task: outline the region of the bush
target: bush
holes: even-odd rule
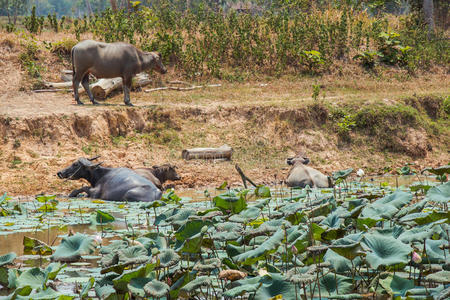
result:
[[[61,41],[54,43],[51,44],[50,49],[51,52],[56,54],[59,55],[66,56],[70,56],[71,51],[73,47],[77,44],[77,41],[72,39],[71,39],[68,38]]]

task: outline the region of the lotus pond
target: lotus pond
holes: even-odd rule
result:
[[[185,194],[168,190],[160,201],[149,203],[126,203],[77,198],[70,199],[52,196],[38,196],[31,199],[0,197],[0,294],[0,298],[13,299],[233,299],[448,299],[450,292],[450,259],[449,218],[450,182],[444,183],[422,177],[413,177],[420,181],[397,185],[384,182],[346,179],[349,172],[336,173],[339,184],[333,189],[292,189],[281,186],[259,186],[254,189],[226,189],[226,183],[219,188]]]

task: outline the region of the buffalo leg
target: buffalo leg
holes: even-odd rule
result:
[[[83,187],[82,188],[73,190],[69,195],[69,197],[77,197],[79,194],[84,192],[88,194],[89,197],[90,191],[90,187],[86,186],[85,186]]]
[[[132,78],[130,77],[125,77],[127,78],[123,78],[123,85],[124,99],[124,103],[128,106],[133,106],[133,105],[130,100],[130,92],[132,84]]]
[[[89,97],[89,98],[94,105],[98,105],[99,103],[96,101],[95,100],[89,86],[89,73],[86,73],[83,77],[82,81],[82,85],[87,93]]]
[[[73,88],[75,101],[76,101],[78,105],[82,105],[84,104],[80,99],[78,91],[79,85],[81,81],[81,79],[77,72],[74,72],[73,77]]]

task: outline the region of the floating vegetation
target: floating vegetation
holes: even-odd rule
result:
[[[23,235],[23,248],[6,254],[3,247],[0,259],[0,293],[7,299],[118,299],[143,298],[166,299],[186,298],[207,299],[270,299],[281,295],[282,299],[353,299],[383,296],[398,299],[444,299],[449,293],[449,219],[450,183],[424,181],[394,188],[386,184],[349,181],[350,169],[334,173],[338,186],[326,189],[306,189],[269,188],[217,190],[208,194],[208,201],[179,197],[171,190],[158,201],[151,203],[124,203],[82,199],[65,199],[53,196],[39,196],[31,201],[20,201],[3,195],[0,199],[0,231],[4,244],[11,237]],[[444,168],[431,170],[437,177],[448,172]]]

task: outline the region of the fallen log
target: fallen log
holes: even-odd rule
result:
[[[48,93],[55,92],[66,91],[70,91],[67,89],[39,89],[37,90],[32,90],[32,92],[37,93]]]
[[[231,155],[232,157],[233,150],[230,146],[226,145],[224,145],[218,148],[200,148],[186,149],[182,151],[182,158],[186,160],[195,159],[224,159],[231,160]]]
[[[162,90],[169,90],[184,91],[188,91],[192,90],[197,89],[208,87],[219,87],[222,85],[220,84],[209,84],[211,85],[207,85],[201,86],[203,85],[198,86],[184,87],[170,87],[172,86],[166,87],[162,87],[150,89],[145,90],[145,92],[150,92]]]
[[[107,98],[113,91],[118,89],[122,87],[123,83],[122,78],[118,77],[117,78],[105,79],[101,79],[96,83],[90,86],[95,99],[103,100]],[[133,80],[132,86],[133,90],[134,88],[146,86],[152,82],[148,77],[147,73],[139,73]]]

